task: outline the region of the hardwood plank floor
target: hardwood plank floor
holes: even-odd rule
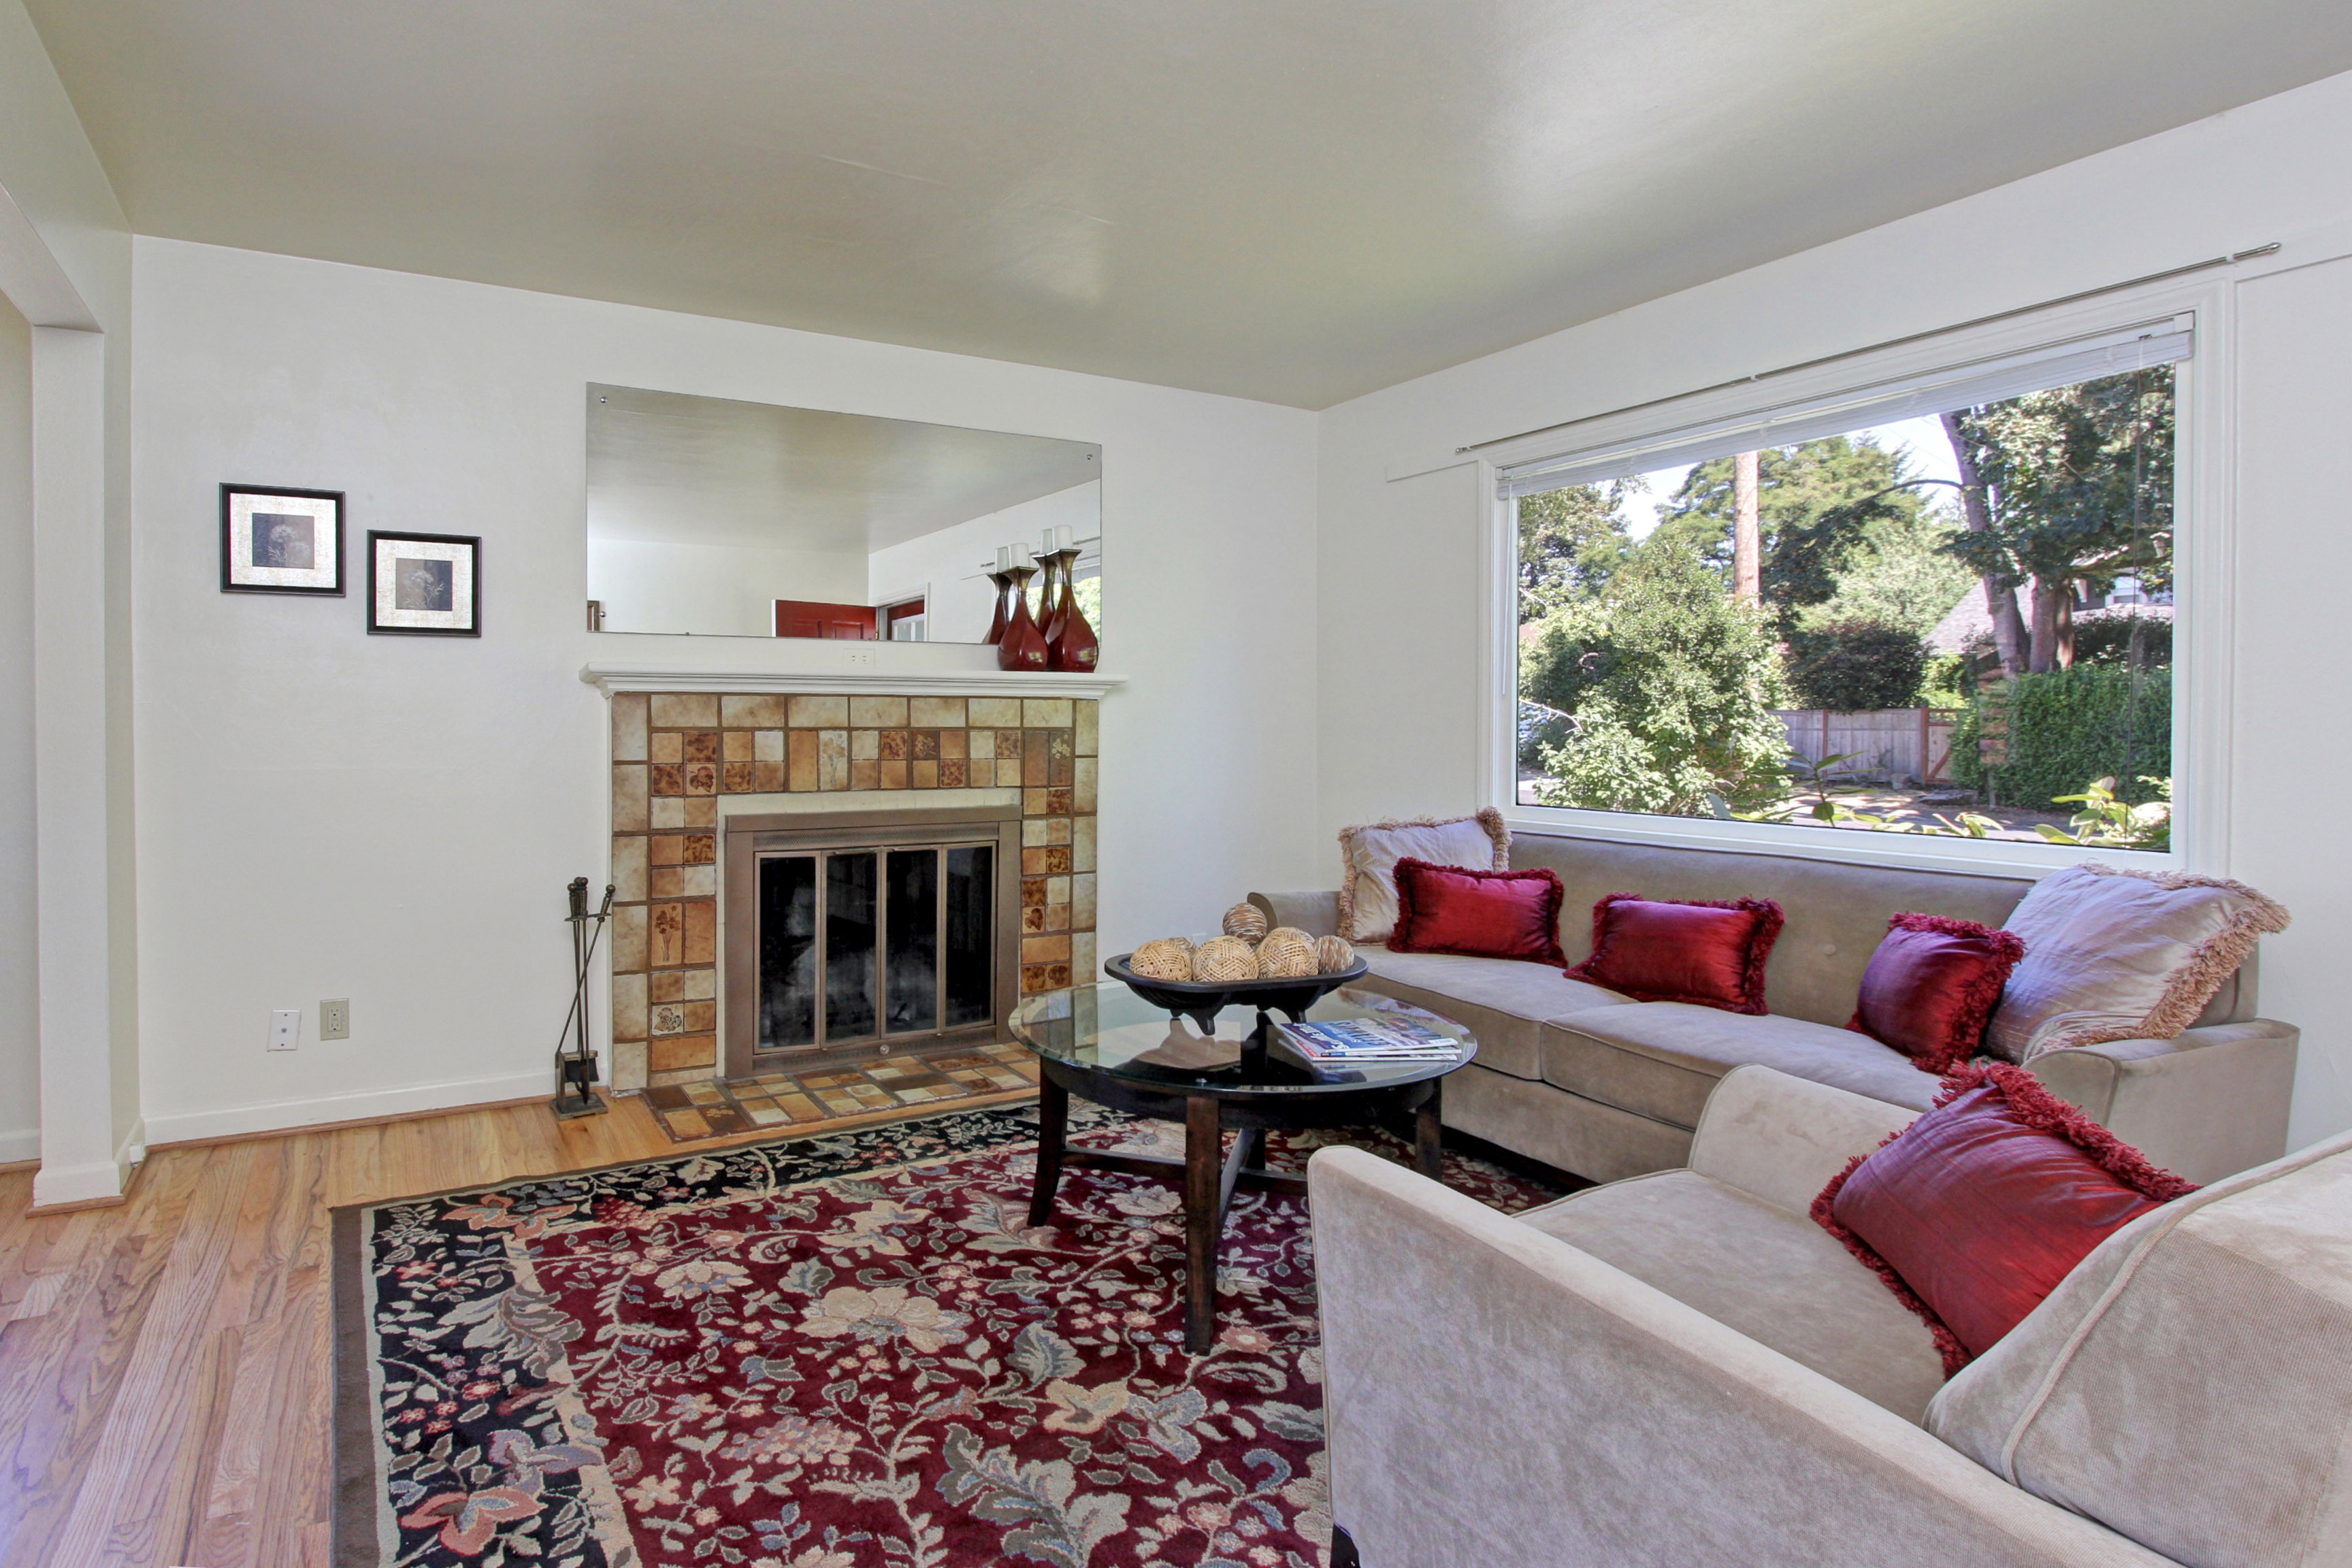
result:
[[[0,1173],[0,1568],[312,1568],[326,1562],[329,1468],[329,1209],[338,1206],[773,1139],[781,1129],[681,1145],[671,1142],[639,1099],[617,1098],[609,1115],[560,1122],[541,1101],[150,1153],[123,1205],[32,1217],[30,1169]],[[795,1129],[794,1136],[888,1119],[904,1111]],[[935,1108],[944,1110],[1027,1100],[1018,1092]]]

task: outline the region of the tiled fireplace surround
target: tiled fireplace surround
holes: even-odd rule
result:
[[[1065,990],[1094,973],[1098,701],[1064,697],[962,697],[614,690],[610,699],[613,768],[612,1087],[621,1090],[719,1077],[719,878],[723,816],[782,808],[866,809],[899,804],[910,808],[980,800],[965,791],[1018,791],[1022,820],[1020,993],[1025,997]]]

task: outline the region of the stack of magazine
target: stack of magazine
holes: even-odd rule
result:
[[[1318,1065],[1347,1065],[1392,1062],[1452,1061],[1461,1051],[1456,1040],[1404,1018],[1359,1018],[1329,1022],[1282,1023],[1277,1026],[1283,1041],[1301,1057]]]

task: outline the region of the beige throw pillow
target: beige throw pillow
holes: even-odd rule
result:
[[[2268,898],[2237,882],[2181,873],[2147,873],[2085,862],[2038,881],[2005,922],[2025,942],[2025,955],[2012,973],[1986,1034],[1988,1050],[2020,1064],[2056,1050],[2114,1040],[2173,1037],[2192,1024],[2208,1001],[2250,955],[2259,936],[2285,930],[2289,912]]]
[[[1391,935],[1398,911],[1393,870],[1399,859],[1411,858],[1435,865],[1476,869],[1508,870],[1509,834],[1498,809],[1487,807],[1470,816],[1444,820],[1427,818],[1391,821],[1344,828],[1339,835],[1343,858],[1343,874],[1339,897],[1339,935],[1354,942],[1382,942]]]

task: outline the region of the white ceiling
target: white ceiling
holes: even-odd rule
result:
[[[2311,0],[26,0],[139,232],[740,318],[1319,407],[2352,67],[2352,4]]]
[[[861,555],[1100,479],[1099,448],[1087,443],[671,393],[592,384],[587,390],[587,533],[593,539],[784,549]]]

